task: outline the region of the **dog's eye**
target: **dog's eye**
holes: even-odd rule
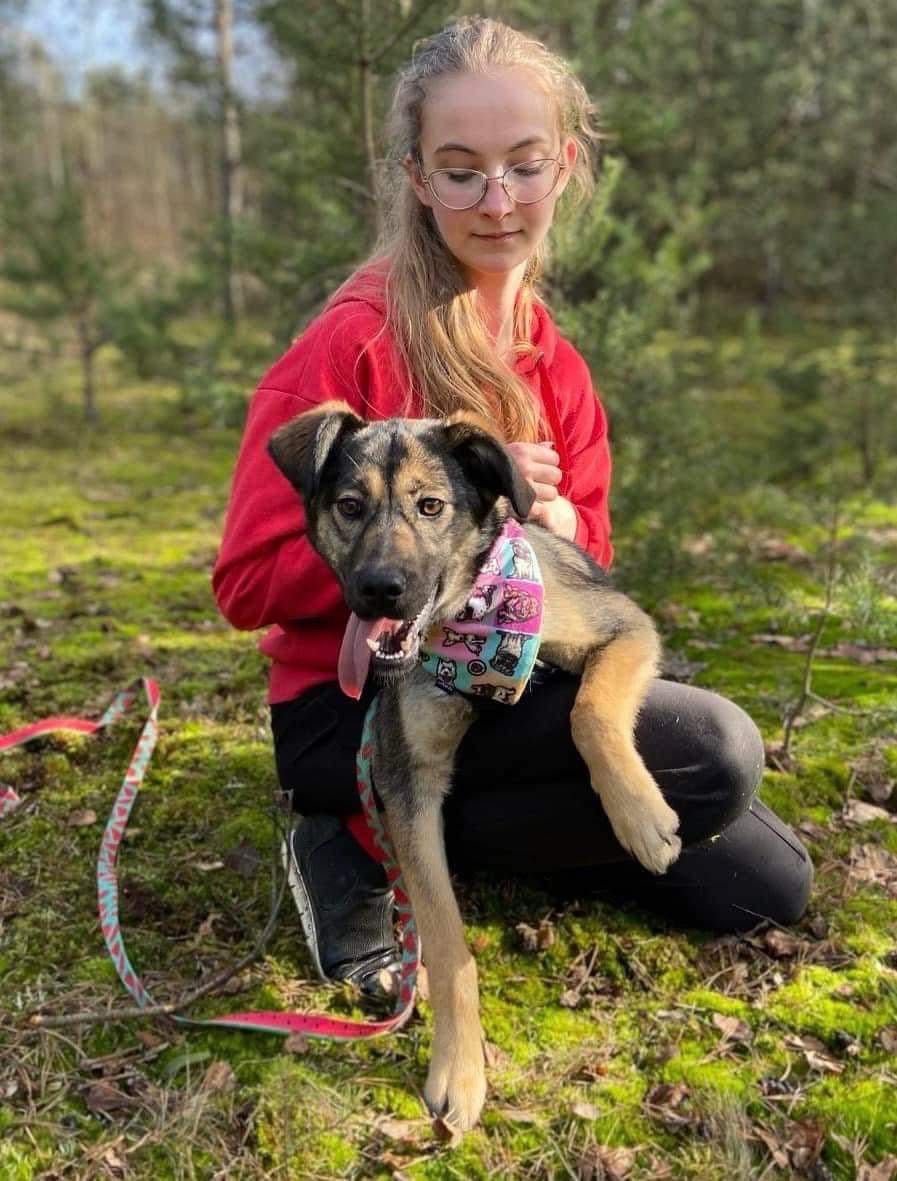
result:
[[[350,519],[356,518],[361,514],[363,506],[362,502],[359,498],[350,496],[343,496],[338,499],[336,503],[338,509],[343,516]]]
[[[444,502],[438,498],[432,497],[424,497],[418,503],[418,508],[421,515],[428,517],[436,517],[441,513],[444,507]]]

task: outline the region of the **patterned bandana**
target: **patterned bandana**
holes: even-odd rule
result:
[[[508,704],[516,703],[526,686],[539,652],[543,607],[543,583],[536,555],[519,523],[509,519],[496,540],[478,574],[466,606],[454,619],[433,625],[421,646],[421,665],[435,677],[437,686],[448,693],[461,692]]]

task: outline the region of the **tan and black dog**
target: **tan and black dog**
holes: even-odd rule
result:
[[[336,573],[373,671],[383,686],[374,744],[375,782],[415,914],[427,967],[436,1034],[424,1096],[433,1112],[462,1130],[476,1123],[486,1094],[476,966],[468,950],[447,867],[441,825],[442,803],[450,787],[456,751],[478,708],[474,699],[444,692],[418,662],[419,640],[434,623],[453,620],[466,605],[480,566],[510,514],[525,522],[534,495],[506,450],[481,421],[461,413],[445,421],[394,419],[367,424],[342,402],[328,402],[297,417],[274,433],[268,448],[275,462],[303,498],[310,541]],[[530,523],[524,529],[537,557],[545,586],[540,658],[582,678],[571,717],[572,735],[617,838],[648,870],[662,874],[679,854],[678,821],[634,747],[633,732],[637,713],[658,665],[659,643],[653,623],[628,597],[613,589],[602,571],[578,546]]]

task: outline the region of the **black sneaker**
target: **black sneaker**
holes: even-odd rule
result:
[[[324,980],[351,982],[367,995],[380,996],[396,991],[401,957],[395,942],[393,919],[394,898],[382,866],[370,858],[336,816],[316,815],[302,818],[286,839],[284,857],[289,882],[315,968]]]

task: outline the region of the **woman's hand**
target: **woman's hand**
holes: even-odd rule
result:
[[[511,454],[522,474],[532,486],[537,496],[529,515],[528,519],[569,540],[574,540],[578,523],[575,509],[572,504],[558,493],[557,488],[562,478],[558,455],[551,443],[537,443],[515,442],[507,445],[507,449]]]

